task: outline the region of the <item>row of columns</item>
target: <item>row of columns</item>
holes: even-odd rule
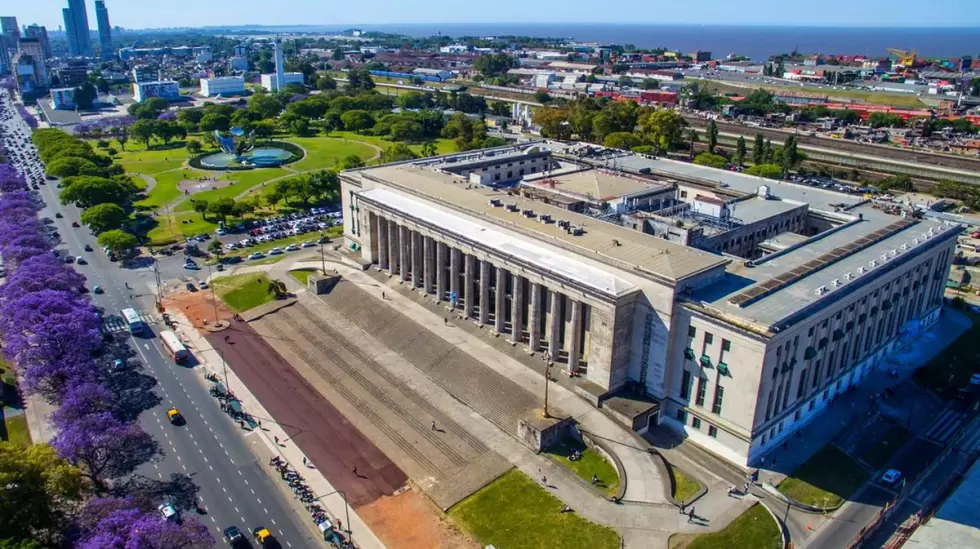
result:
[[[534,352],[546,350],[552,361],[558,361],[565,354],[570,368],[582,367],[585,336],[588,330],[583,303],[497,266],[486,260],[482,260],[371,212],[372,245],[378,246],[372,253],[374,262],[383,270],[440,301],[446,300],[466,318],[473,319],[483,325],[489,325],[492,317],[494,331],[517,343],[527,342],[528,350]],[[567,313],[571,322],[564,322]]]

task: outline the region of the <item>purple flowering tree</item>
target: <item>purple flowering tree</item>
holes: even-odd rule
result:
[[[21,116],[27,124],[31,129],[38,129],[38,122],[35,116],[32,114],[22,105],[18,103],[17,109]]]
[[[83,475],[91,481],[95,492],[100,495],[108,492],[107,480],[130,474],[140,465],[158,457],[161,452],[155,440],[135,423],[124,423],[114,417],[111,412],[99,412],[71,418],[62,418],[54,423],[59,432],[52,440],[51,444],[61,456],[80,468]]]
[[[73,270],[69,268],[52,254],[44,254],[25,259],[8,277],[6,283],[0,289],[0,307],[5,302],[19,299],[33,293],[39,292],[46,289],[74,293],[78,293],[78,289],[85,285],[85,278]],[[0,209],[0,218],[4,215]]]
[[[76,545],[76,549],[203,549],[213,547],[216,541],[206,526],[195,520],[186,518],[179,523],[163,520],[157,511],[140,509],[133,500],[120,498],[96,498],[90,501],[79,517],[79,525],[82,536]]]

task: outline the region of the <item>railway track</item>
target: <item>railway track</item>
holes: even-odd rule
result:
[[[923,151],[902,149],[858,143],[847,140],[833,140],[800,134],[795,134],[799,144],[828,149],[835,149],[856,154],[860,154],[892,160],[970,171],[980,172],[980,159],[943,155]],[[758,133],[775,143],[782,143],[792,133],[768,128],[749,127],[725,122],[716,122],[719,131],[723,132],[744,135],[748,141]],[[706,128],[708,120],[692,117],[684,117],[691,126],[701,129]]]

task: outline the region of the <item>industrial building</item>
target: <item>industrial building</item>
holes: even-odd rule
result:
[[[239,76],[227,76],[229,77],[200,78],[200,95],[207,97],[213,97],[219,95],[228,96],[245,94],[246,92],[244,77]]]
[[[903,336],[926,328],[937,320],[959,226],[884,210],[867,198],[589,145],[539,142],[352,170],[341,173],[346,248],[368,268],[380,269],[486,329],[560,366],[594,404],[610,406],[623,423],[639,431],[663,423],[719,456],[744,467],[815,418],[832,399],[881,364]],[[608,402],[634,401],[617,410]]]
[[[136,102],[141,102],[154,97],[160,97],[169,100],[180,99],[179,83],[175,81],[152,81],[150,82],[139,82],[133,84],[133,88],[134,98]]]

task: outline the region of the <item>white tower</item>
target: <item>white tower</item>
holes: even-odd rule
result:
[[[275,76],[276,90],[281,91],[284,87],[284,74],[285,70],[284,55],[281,38],[277,37],[273,41],[274,46],[275,60]]]

